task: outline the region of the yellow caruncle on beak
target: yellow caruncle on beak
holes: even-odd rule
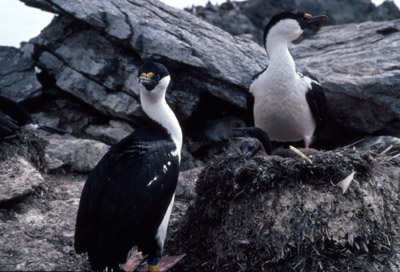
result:
[[[147,73],[141,73],[140,77],[141,76],[142,77],[146,77],[150,79],[154,77],[156,75],[152,72],[148,72],[150,73],[145,74]]]
[[[311,19],[312,17],[312,15],[308,13],[305,13],[304,16],[305,19]]]

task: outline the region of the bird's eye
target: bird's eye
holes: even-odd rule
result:
[[[160,75],[158,74],[157,74],[152,78],[157,81],[160,79]]]
[[[299,17],[298,20],[299,22],[303,22],[304,20],[304,18],[303,17]]]

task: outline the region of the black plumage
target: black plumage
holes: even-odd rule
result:
[[[150,254],[149,259],[156,253],[151,249],[158,248],[155,234],[162,220],[174,193],[177,183],[179,164],[178,156],[173,151],[177,149],[165,129],[157,125],[153,124],[137,130],[110,149],[90,174],[83,190],[77,220],[75,239],[75,248],[77,253],[88,251],[92,269],[117,268],[119,264],[124,263],[130,249],[135,245],[146,254]]]
[[[324,91],[320,84],[316,82],[312,82],[311,84],[312,88],[307,91],[306,94],[306,99],[307,101],[314,118],[317,124],[317,128],[321,126],[324,120],[325,122],[327,114],[327,110],[325,95]]]
[[[141,89],[141,104],[145,112],[152,120],[150,124],[138,129],[111,148],[104,156],[90,174],[83,189],[78,211],[75,234],[75,249],[77,253],[88,252],[89,258],[92,268],[96,270],[113,269],[119,269],[126,261],[130,250],[135,246],[145,255],[148,255],[148,259],[152,266],[161,267],[160,259],[162,254],[165,236],[178,178],[182,137],[180,126],[174,114],[165,101],[165,94],[170,78],[169,73],[163,65],[150,62],[143,65],[139,71],[138,77]]]

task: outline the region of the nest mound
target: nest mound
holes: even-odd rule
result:
[[[29,130],[21,129],[22,130],[17,130],[15,134],[7,137],[0,140],[0,162],[7,161],[11,157],[18,155],[28,159],[30,161],[40,170],[44,170],[43,162],[43,158],[45,154],[44,151],[46,145],[46,141],[41,138],[34,132]]]
[[[207,270],[232,271],[351,271],[359,270],[368,271],[396,270],[400,269],[399,255],[400,233],[399,167],[387,163],[383,163],[384,159],[372,153],[348,149],[341,149],[310,156],[314,163],[310,164],[299,158],[255,157],[250,159],[231,157],[215,161],[202,172],[197,184],[197,197],[194,205],[189,211],[184,237],[188,255],[181,269],[200,268]],[[354,171],[355,177],[347,191],[344,195],[341,189],[335,185]]]

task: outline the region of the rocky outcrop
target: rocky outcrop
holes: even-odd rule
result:
[[[305,68],[320,80],[325,89],[330,116],[333,122],[326,127],[324,132],[327,139],[339,139],[352,134],[378,134],[400,136],[400,111],[398,94],[400,90],[400,58],[396,44],[400,42],[400,20],[381,23],[369,22],[358,24],[349,24],[345,26],[333,26],[322,29],[316,36],[311,39],[305,40],[300,44],[293,46],[292,53],[299,67]]]
[[[35,61],[28,56],[26,56],[19,50],[12,47],[0,47],[0,95],[8,98],[16,102],[20,102],[29,98],[35,97],[41,94],[41,85],[36,77],[35,70]]]
[[[17,199],[30,194],[39,186],[45,182],[40,172],[35,169],[29,161],[23,157],[16,155],[17,156],[8,157],[6,161],[0,163],[0,204],[6,202]]]
[[[45,155],[44,159],[46,168],[49,170],[54,170],[65,167],[70,167],[72,171],[83,172],[90,172],[109,149],[109,146],[101,142],[87,139],[77,139],[71,136],[53,137],[47,138],[48,143],[45,149]]]
[[[186,92],[186,98],[192,103],[199,99],[200,93],[207,93],[227,101],[237,106],[244,106],[243,89],[254,73],[262,67],[258,46],[250,41],[233,37],[220,29],[208,24],[184,11],[177,10],[156,1],[150,5],[144,1],[98,1],[95,7],[89,3],[78,6],[70,1],[36,1],[24,1],[24,2],[62,15],[53,22],[38,38],[31,41],[35,46],[35,54],[39,61],[38,65],[54,77],[57,86],[92,104],[104,113],[126,118],[131,115],[138,115],[134,92],[138,90],[135,73],[140,57],[162,59],[171,71],[174,81],[174,89]],[[174,107],[176,111],[183,112],[188,108],[186,104],[176,103]]]
[[[47,79],[63,91],[72,94],[82,101],[91,105],[104,114],[130,121],[136,125],[141,123],[143,114],[140,109],[137,95],[136,70],[141,57],[153,57],[166,64],[172,73],[173,85],[168,100],[188,134],[202,129],[207,121],[230,115],[244,118],[245,96],[253,75],[267,65],[268,61],[263,48],[246,39],[233,37],[227,33],[200,20],[189,14],[155,2],[151,5],[141,1],[128,1],[126,5],[119,1],[99,1],[95,6],[83,3],[73,5],[66,1],[23,0],[28,4],[61,14],[42,34],[30,42],[39,67],[47,73]],[[330,115],[327,123],[316,143],[317,147],[329,148],[353,141],[357,137],[373,134],[387,134],[399,136],[400,131],[398,97],[399,60],[396,54],[400,33],[400,21],[389,21],[323,27],[318,34],[291,48],[299,69],[307,69],[321,81],[326,90]]]
[[[318,1],[302,0],[276,1],[254,0],[241,2],[228,1],[219,5],[213,5],[209,2],[205,7],[199,6],[186,9],[189,12],[212,24],[217,26],[233,35],[247,35],[261,45],[263,44],[262,37],[264,29],[269,20],[273,15],[282,11],[292,9],[299,10],[313,14],[327,14],[330,18],[330,24],[344,24],[357,22],[374,21],[386,21],[400,18],[400,13],[399,9],[393,1],[386,1],[377,7],[369,0],[361,0],[363,1],[351,0],[341,1],[339,5],[336,1]]]

